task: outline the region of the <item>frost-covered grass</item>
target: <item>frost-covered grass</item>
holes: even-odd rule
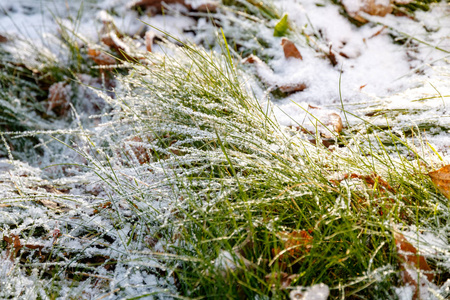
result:
[[[422,298],[444,299],[450,295],[449,201],[437,191],[426,174],[449,160],[428,142],[428,135],[436,130],[423,133],[424,126],[403,127],[402,106],[394,101],[356,104],[356,109],[342,98],[334,108],[339,107],[346,127],[340,134],[329,128],[328,148],[322,145],[324,121],[305,113],[316,127],[307,134],[283,122],[276,100],[266,101],[253,71],[239,64],[240,59],[220,33],[212,42],[217,52],[189,44],[161,42],[159,53],[143,54],[139,63],[123,62],[121,74],[116,74],[116,86],[112,92],[91,78],[92,89],[111,109],[89,109],[83,116],[72,112],[71,122],[52,123],[46,132],[30,131],[21,135],[39,137],[43,151],[39,162],[0,161],[0,219],[2,239],[0,265],[0,298],[46,299],[235,298],[286,298],[298,287],[324,283],[330,290],[331,298],[387,299],[412,296],[412,288],[402,278],[402,260],[395,244],[394,233],[403,233],[427,260],[435,276],[421,287]],[[256,18],[280,18],[273,6],[257,6],[255,1],[248,1],[245,12]],[[442,96],[419,100],[410,96],[420,88],[396,95],[413,103],[444,100]],[[430,119],[428,112],[436,108],[417,105],[418,113]],[[229,36],[236,25],[222,24],[224,36]],[[268,50],[253,53],[273,53],[276,40],[270,37]],[[348,91],[336,81],[328,83],[343,94]],[[236,13],[243,1],[229,1]],[[82,96],[74,111],[83,112]],[[246,39],[244,32],[234,35],[237,41]],[[304,125],[296,115],[292,122],[300,127]],[[448,76],[447,69],[442,66],[442,77]],[[300,111],[303,104],[293,103]],[[19,136],[10,132],[4,137]],[[265,30],[272,33],[271,23]]]

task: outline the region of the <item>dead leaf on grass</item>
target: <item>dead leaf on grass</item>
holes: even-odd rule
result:
[[[6,252],[6,256],[10,258],[10,260],[14,260],[14,258],[16,258],[18,253],[23,246],[20,241],[20,239],[17,235],[13,234],[9,235],[11,236],[4,236],[3,239],[7,244]]]
[[[432,181],[442,194],[444,194],[449,200],[450,198],[450,165],[446,165],[438,170],[428,173]]]
[[[143,139],[139,136],[135,136],[131,138],[126,140],[126,144],[131,148],[132,154],[128,151],[125,152],[129,155],[135,154],[134,155],[137,159],[139,163],[139,164],[143,164],[147,163],[151,161],[151,155],[150,157],[151,150],[147,149],[144,145]]]
[[[88,51],[88,55],[93,61],[99,65],[103,66],[112,65],[116,64],[116,60],[114,58],[99,50],[91,48],[89,48]]]
[[[47,111],[54,111],[57,115],[61,116],[65,115],[68,111],[70,107],[71,90],[69,85],[65,82],[58,82],[51,85],[49,89],[49,94],[47,102]]]
[[[152,52],[152,48],[154,39],[155,38],[155,34],[154,32],[150,30],[145,33],[145,45],[148,52]]]
[[[423,275],[425,275],[430,284],[434,278],[434,274],[423,256],[418,254],[417,249],[410,243],[406,239],[401,233],[394,232],[394,238],[398,254],[401,262],[402,278],[405,285],[410,285],[414,288],[414,292],[413,299],[420,299],[419,290],[425,288],[428,283],[420,278],[416,272],[418,272]]]
[[[60,203],[58,203],[54,201],[46,199],[39,199],[41,200],[37,201],[49,209],[58,212],[66,212],[70,211],[70,208]]]
[[[312,246],[313,238],[308,231],[304,230],[295,230],[291,232],[281,231],[277,235],[284,243],[284,249],[274,248],[272,250],[272,254],[276,257],[282,258],[287,252],[291,256],[297,258],[309,252]],[[276,260],[274,258],[273,262]]]

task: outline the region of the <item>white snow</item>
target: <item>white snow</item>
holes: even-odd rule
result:
[[[239,65],[247,77],[246,87],[254,93],[264,108],[271,104],[278,122],[286,127],[300,125],[314,133],[317,127],[322,133],[333,135],[320,124],[332,113],[341,113],[342,108],[370,121],[374,125],[386,125],[386,117],[368,117],[373,110],[394,112],[389,121],[395,131],[426,123],[435,126],[426,133],[426,139],[446,160],[450,161],[450,79],[450,6],[444,1],[431,5],[431,10],[426,12],[417,11],[414,19],[390,15],[382,17],[364,15],[371,23],[358,27],[350,23],[340,12],[341,8],[324,0],[278,0],[273,3],[281,15],[287,13],[291,26],[303,34],[289,36],[303,56],[303,60],[285,59],[280,43],[281,37],[273,37],[273,26],[278,21],[260,22],[220,9],[215,18],[227,36],[240,42],[236,50],[253,49],[267,62],[259,67]],[[120,219],[130,217],[132,209],[158,211],[153,220],[164,220],[172,209],[173,191],[160,183],[165,177],[163,166],[155,164],[124,170],[114,178],[109,178],[110,168],[101,165],[96,173],[82,169],[95,154],[87,137],[103,135],[108,124],[106,112],[91,123],[86,122],[89,115],[100,112],[109,100],[105,94],[102,99],[94,92],[80,89],[80,102],[77,107],[80,122],[85,122],[86,131],[76,130],[78,137],[64,123],[58,123],[66,137],[62,140],[85,154],[83,158],[62,144],[42,140],[44,154],[39,161],[22,162],[0,159],[0,195],[6,208],[0,210],[0,223],[16,229],[2,231],[2,236],[37,226],[44,228],[45,234],[50,236],[57,228],[62,234],[55,243],[67,252],[80,253],[87,258],[105,254],[116,260],[136,259],[128,252],[145,250],[149,246],[133,242],[127,245],[118,241],[128,239],[133,228]],[[121,32],[134,38],[136,48],[145,49],[145,40],[140,36],[149,31],[163,37],[153,26],[185,42],[208,45],[214,50],[219,50],[215,34],[216,29],[204,13],[192,18],[186,8],[180,5],[170,5],[166,15],[144,16],[130,9],[130,0],[0,0],[0,33],[10,41],[0,46],[12,52],[14,58],[38,69],[42,64],[39,57],[63,64],[68,62],[69,51],[57,38],[63,27],[80,46],[98,45],[105,23],[114,23]],[[101,267],[97,274],[113,277],[100,281],[104,289],[95,287],[95,280],[87,281],[76,290],[62,285],[62,294],[69,297],[83,293],[87,297],[97,298],[102,295],[111,299],[163,290],[176,293],[173,277],[161,278],[148,271],[138,269],[139,262],[119,263],[112,273]],[[8,283],[0,291],[0,298],[16,295],[33,299],[47,282],[37,275],[48,266],[37,262],[30,276],[5,257],[0,257],[0,284]],[[450,263],[444,259],[450,254],[447,232],[418,232],[417,228],[411,227],[401,232],[423,255],[441,259],[438,264],[450,271]],[[322,283],[308,287],[295,287],[290,294],[291,299],[326,300],[331,289]],[[235,270],[243,258],[223,250],[213,263],[217,269]],[[306,84],[306,90],[277,98],[271,94],[276,86]],[[35,204],[39,197],[54,200],[71,210],[61,216],[49,207]],[[77,74],[78,78],[85,84],[98,89],[104,88],[104,83],[86,74]],[[413,289],[406,285],[395,290],[401,300],[413,298]],[[362,1],[344,0],[345,5],[352,13],[360,10]],[[132,152],[131,148],[150,144],[120,140],[120,146]],[[107,202],[120,208],[121,214],[116,221],[108,210]],[[69,189],[68,194],[46,191],[45,186],[53,185]],[[166,252],[166,242],[156,240],[151,251]],[[128,198],[139,194],[143,199],[134,207],[128,204]],[[156,53],[171,55],[170,49],[157,45],[153,48]],[[337,198],[336,210],[348,207],[344,198]],[[107,236],[115,241],[107,250],[101,249]],[[118,181],[126,184],[127,190],[120,193],[115,190]],[[189,0],[193,8],[211,1]],[[359,124],[360,120],[349,115],[347,125]],[[334,67],[326,56],[332,51],[337,63]],[[91,229],[105,236],[91,237],[85,232]],[[122,288],[123,294],[106,296],[107,292]],[[439,290],[443,294],[448,291],[450,284],[448,280]],[[57,165],[69,162],[78,164],[64,169]],[[21,213],[10,213],[9,206],[21,208]],[[50,248],[54,239],[46,238],[45,246]],[[393,43],[394,39],[406,38],[406,43]],[[97,175],[102,175],[110,185],[98,180]],[[270,151],[277,151],[280,146],[269,145]],[[118,44],[131,51],[121,40],[115,40]],[[256,75],[265,81],[266,87],[252,75]],[[433,291],[424,291],[424,296],[430,296]],[[390,0],[377,0],[385,5]],[[342,185],[358,185],[350,181]],[[100,207],[104,213],[94,214]],[[428,286],[436,291],[440,287]]]

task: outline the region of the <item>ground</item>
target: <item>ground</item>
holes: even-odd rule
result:
[[[165,1],[96,0],[75,1],[47,0],[0,1],[0,134],[2,141],[0,148],[0,299],[138,299],[205,298],[376,299],[445,299],[450,296],[450,204],[448,196],[450,125],[446,106],[450,104],[449,58],[450,46],[450,6],[444,1],[332,0],[281,0]]]

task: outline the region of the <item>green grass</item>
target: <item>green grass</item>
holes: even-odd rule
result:
[[[397,297],[393,288],[402,286],[400,259],[396,250],[393,232],[405,230],[439,236],[448,243],[450,228],[449,201],[437,191],[426,173],[441,164],[439,157],[420,135],[420,126],[403,131],[391,130],[393,124],[376,125],[362,118],[331,138],[335,145],[328,149],[322,145],[320,135],[308,135],[280,126],[269,108],[262,107],[246,86],[247,75],[239,67],[238,60],[224,38],[218,38],[222,53],[209,52],[190,45],[179,47],[166,43],[169,55],[148,54],[146,64],[127,63],[127,71],[117,75],[119,85],[113,98],[104,92],[99,92],[114,110],[101,116],[106,122],[96,131],[79,128],[75,138],[53,134],[55,139],[85,158],[66,166],[77,168],[86,178],[70,178],[74,186],[98,185],[100,191],[89,190],[91,197],[70,195],[34,188],[50,183],[38,177],[38,171],[27,176],[24,184],[18,175],[12,179],[0,204],[10,205],[5,213],[19,212],[30,219],[37,210],[44,210],[50,224],[36,222],[23,229],[18,219],[1,228],[3,234],[17,229],[24,240],[51,236],[57,226],[63,234],[58,243],[44,249],[43,256],[25,247],[17,259],[12,277],[34,274],[36,281],[27,292],[55,298],[80,299],[84,290],[94,286],[99,289],[98,296],[114,295],[119,298],[134,299],[148,295],[191,298],[244,299],[287,298],[293,287],[325,283],[330,287],[331,299],[389,299]],[[440,288],[448,278],[448,249],[437,249],[426,257],[436,276],[434,283]],[[69,42],[72,70],[52,69],[45,78],[70,76],[74,70],[85,70],[85,53]],[[9,76],[3,82],[17,81],[43,97],[47,96],[30,70],[15,67],[18,77]],[[229,1],[235,8],[247,2],[244,11],[259,17],[275,20],[281,18],[276,12],[253,1]],[[129,283],[119,276],[139,274],[135,267],[159,280],[154,287],[147,283]],[[7,131],[26,131],[31,127],[18,127],[20,117],[4,109]],[[286,242],[286,236],[298,231],[307,232],[311,240],[305,248],[301,240]],[[71,209],[56,212],[42,204],[41,199],[51,199]],[[39,109],[39,98],[31,98],[24,115]],[[288,287],[283,287],[282,273],[296,276]],[[230,256],[234,267],[222,267]],[[10,293],[22,297],[25,293],[19,289]],[[58,186],[63,191],[71,182]],[[0,249],[5,250],[9,246],[4,241]]]
[[[239,298],[269,295],[275,298],[288,296],[289,289],[280,289],[281,282],[265,280],[267,274],[281,272],[299,275],[292,285],[307,286],[323,282],[330,287],[332,298],[342,296],[360,298],[395,298],[392,286],[401,286],[399,259],[396,252],[393,231],[415,225],[417,232],[430,230],[436,233],[443,227],[448,227],[448,200],[437,193],[426,173],[434,164],[436,158],[422,151],[421,146],[383,129],[383,143],[378,133],[368,133],[352,127],[334,138],[344,146],[331,149],[311,144],[305,136],[278,126],[272,115],[265,113],[254,98],[245,91],[240,75],[226,51],[220,57],[186,45],[183,49],[173,49],[175,57],[150,56],[151,64],[133,66],[131,74],[120,79],[124,87],[117,95],[120,108],[112,114],[117,123],[111,131],[110,143],[103,151],[119,154],[126,144],[132,146],[114,159],[114,154],[106,160],[129,158],[123,165],[136,170],[132,173],[139,179],[147,176],[158,169],[165,174],[167,187],[171,187],[175,202],[170,202],[170,213],[143,211],[137,214],[145,220],[163,219],[159,228],[153,235],[164,242],[164,250],[183,259],[171,265],[180,293],[190,297]],[[279,254],[285,247],[281,232],[291,232],[308,229],[313,239],[310,249]],[[131,199],[138,193],[139,202],[147,196],[144,191],[134,191],[134,187],[120,183],[105,170],[102,177]],[[140,167],[135,153],[141,154],[126,137],[139,136],[150,160]],[[235,269],[222,269],[215,263],[226,250],[235,258]],[[438,273],[447,274],[437,257],[428,257]],[[439,287],[444,281],[435,282]]]

